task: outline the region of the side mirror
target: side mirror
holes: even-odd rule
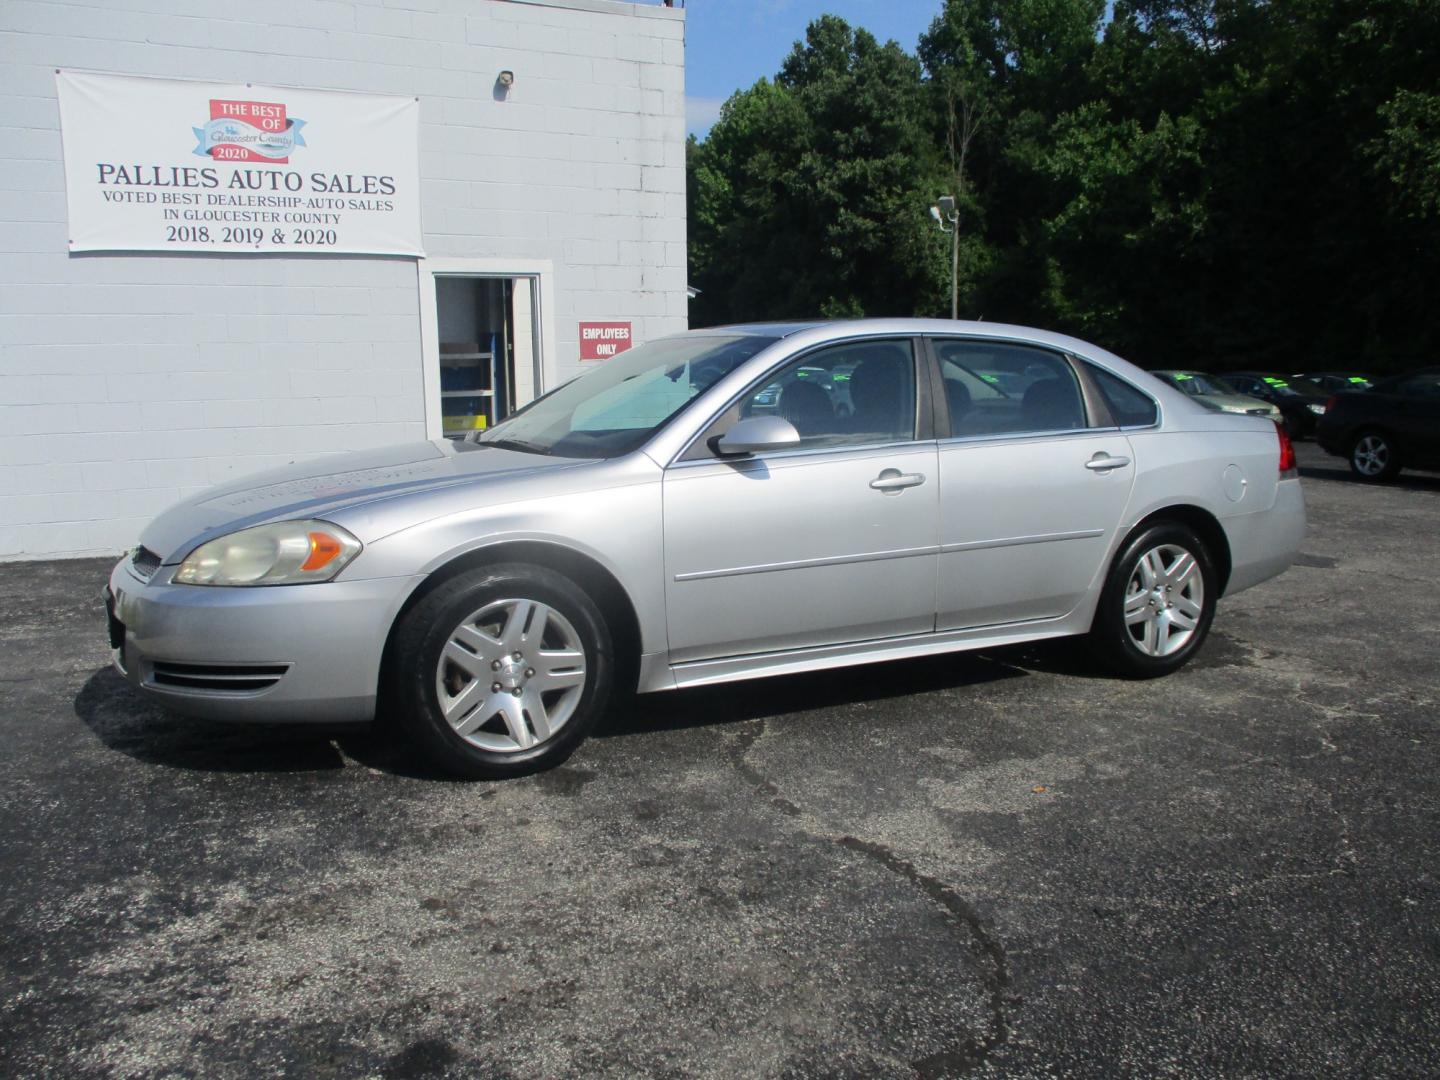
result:
[[[768,415],[748,417],[739,421],[715,441],[714,448],[719,455],[734,455],[786,449],[797,446],[800,440],[799,432],[790,422],[778,416]]]

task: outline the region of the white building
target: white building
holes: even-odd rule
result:
[[[0,558],[116,552],[134,544],[143,524],[166,505],[221,480],[308,456],[432,437],[484,424],[582,370],[581,323],[608,323],[587,337],[641,341],[686,328],[683,12],[669,7],[596,0],[220,0],[3,0],[0,11]],[[56,73],[95,73],[312,90],[340,90],[418,99],[419,197],[424,256],[72,251]]]

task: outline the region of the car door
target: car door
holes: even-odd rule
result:
[[[1403,457],[1416,465],[1430,465],[1440,460],[1440,373],[1425,372],[1410,375],[1398,382],[1394,389],[1397,434],[1401,437]]]
[[[917,378],[916,348],[910,339],[871,339],[824,347],[792,361],[749,389],[664,473],[664,548],[669,645],[673,663],[929,632],[934,626],[938,520],[937,464],[928,383]],[[713,440],[741,417],[779,414],[795,425],[801,440],[794,449],[721,459],[710,448]]]
[[[1093,381],[1089,395],[1074,364],[1062,354],[1030,345],[983,340],[935,339],[931,344],[939,365],[950,435],[940,438],[938,456],[941,500],[937,630],[947,630],[1059,617],[1079,604],[1101,570],[1129,500],[1135,474],[1132,448]],[[1154,400],[1117,378],[1114,394],[1129,393],[1127,419],[1148,427],[1158,419]]]

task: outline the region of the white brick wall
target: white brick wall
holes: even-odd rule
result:
[[[54,69],[329,88],[420,96],[424,244],[431,258],[548,259],[554,263],[558,369],[562,380],[577,371],[579,319],[630,319],[639,342],[686,327],[685,270],[683,14],[670,8],[597,0],[0,0],[0,558],[118,551],[133,544],[142,524],[167,505],[222,479],[310,456],[425,437],[417,273],[410,259],[69,255]],[[494,100],[494,81],[502,68],[516,72],[509,99]]]

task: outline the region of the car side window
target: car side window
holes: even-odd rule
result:
[[[909,339],[900,341],[866,341],[828,347],[806,355],[785,366],[741,399],[740,417],[775,415],[788,420],[798,430],[801,448],[851,445],[915,439],[916,432],[916,381],[913,348]]]
[[[935,349],[941,368],[952,437],[1038,433],[1082,429],[1087,423],[1082,392],[1074,372],[1063,357],[1045,350],[1002,342],[936,340]]]
[[[1121,427],[1142,427],[1154,425],[1158,419],[1158,408],[1153,399],[1119,377],[1095,365],[1085,362],[1087,374],[1096,385],[1109,408],[1115,423]]]

